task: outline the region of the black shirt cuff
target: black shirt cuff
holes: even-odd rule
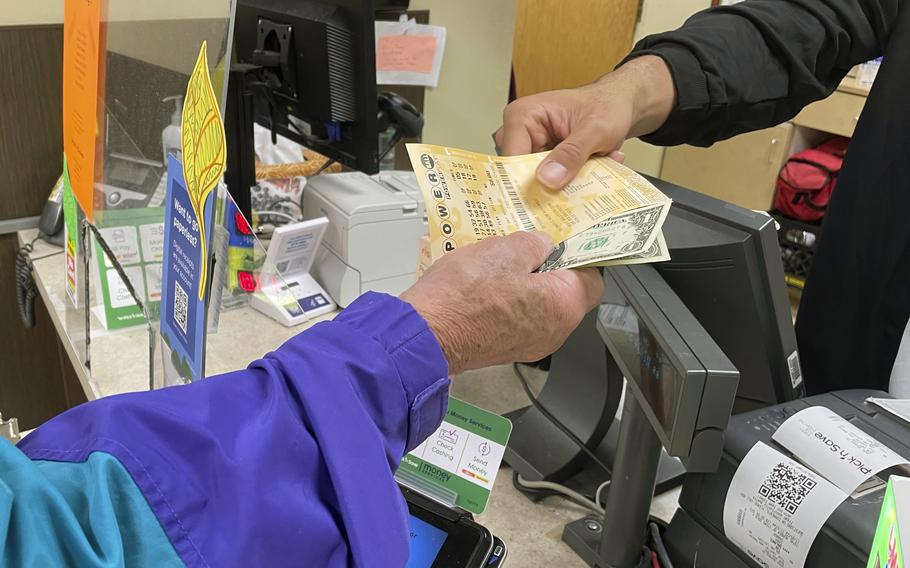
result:
[[[669,68],[676,91],[676,103],[668,118],[662,126],[654,132],[640,138],[651,144],[666,146],[682,144],[692,139],[692,125],[706,118],[710,103],[710,99],[706,76],[698,59],[689,49],[676,43],[656,41],[653,36],[639,42],[620,65],[638,57],[646,55],[654,55],[663,59]]]

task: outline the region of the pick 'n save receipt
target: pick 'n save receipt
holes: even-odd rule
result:
[[[851,494],[872,476],[892,467],[906,465],[910,462],[874,438],[826,407],[814,406],[792,415],[773,434],[772,439],[788,450],[800,461],[824,476],[847,494]]]
[[[830,515],[848,497],[846,493],[820,475],[759,441],[746,455],[738,467],[729,487],[723,511],[723,524],[725,536],[761,566],[768,568],[800,568],[804,565],[813,541]]]

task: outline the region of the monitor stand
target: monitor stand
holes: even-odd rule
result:
[[[641,553],[647,538],[647,528],[651,501],[654,494],[662,450],[662,444],[636,398],[630,395],[625,399],[619,441],[619,452],[617,456],[613,491],[608,495],[604,517],[589,516],[566,525],[562,537],[564,542],[590,566],[605,568],[633,568],[651,566],[650,557]]]
[[[505,453],[504,461],[525,479],[536,481],[544,480],[564,484],[592,499],[599,484],[610,478],[617,450],[620,423],[616,417],[623,386],[622,374],[603,342],[596,328],[597,310],[593,310],[553,356],[547,381],[537,398],[540,404],[580,439],[598,456],[598,464],[534,407],[519,409],[507,415],[513,422],[513,431]],[[657,492],[663,492],[681,484],[684,470],[679,460],[669,457],[664,451],[659,462]]]

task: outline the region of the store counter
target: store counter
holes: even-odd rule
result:
[[[32,252],[34,276],[41,298],[46,304],[57,333],[74,368],[88,400],[126,392],[148,390],[148,334],[146,326],[142,325],[115,331],[107,331],[92,317],[91,374],[78,356],[78,344],[68,332],[65,307],[65,289],[63,259],[62,254],[46,256],[62,250],[39,239]],[[250,307],[225,311],[221,314],[218,332],[207,336],[206,375],[213,375],[241,369],[315,323],[332,318],[335,312],[315,318],[295,327],[285,327]],[[20,244],[28,243],[38,235],[36,229],[19,232]],[[155,357],[161,359],[160,349],[156,348]],[[160,367],[160,361],[156,359],[155,364]]]

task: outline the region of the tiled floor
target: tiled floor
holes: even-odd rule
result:
[[[504,466],[498,474],[488,509],[476,519],[505,540],[509,548],[509,557],[506,565],[513,567],[557,566],[564,567],[582,567],[586,565],[560,540],[564,525],[586,515],[587,510],[567,500],[549,496],[537,505],[513,488],[511,480],[512,470]],[[528,405],[528,401],[510,365],[466,373],[454,378],[452,392],[455,397],[498,413],[505,413]],[[652,506],[652,513],[668,521],[675,509],[678,489],[656,499]],[[528,372],[532,386],[539,388],[545,380],[545,374],[538,372]]]

